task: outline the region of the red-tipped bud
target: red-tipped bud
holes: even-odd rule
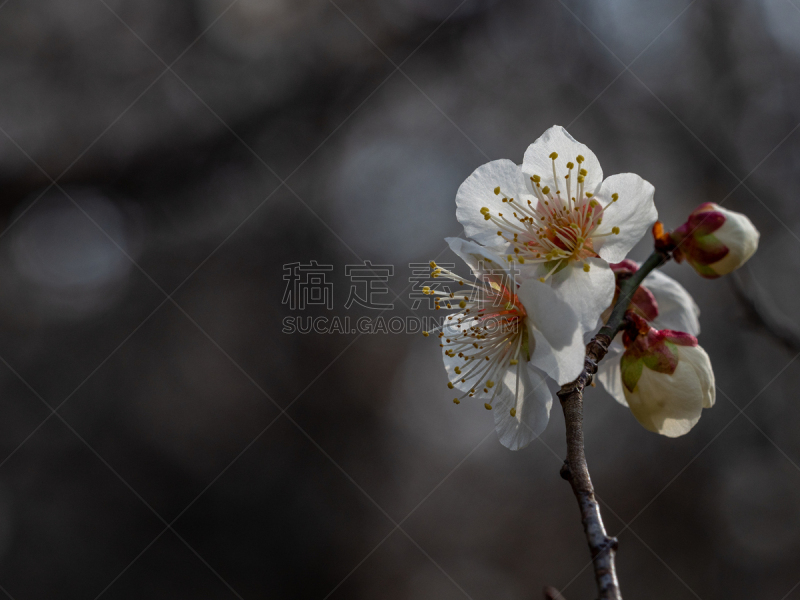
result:
[[[758,247],[759,232],[746,215],[725,209],[714,203],[709,202],[701,205],[693,212],[685,223],[670,234],[671,241],[676,247],[673,253],[674,258],[679,262],[685,259],[702,277],[715,278],[729,273],[738,268],[750,258]]]
[[[698,344],[695,337],[682,332],[649,328],[642,332],[644,321],[634,316],[631,320],[631,332],[625,336],[626,350],[621,359],[621,374],[625,399],[636,419],[648,430],[670,437],[677,437],[685,434],[698,422],[703,408],[710,408],[715,402],[715,387],[714,376],[709,357]]]

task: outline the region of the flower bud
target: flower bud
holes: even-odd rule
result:
[[[689,217],[687,222],[670,234],[671,240],[677,247],[673,254],[678,263],[684,259],[702,276],[708,278],[715,278],[733,271],[746,262],[757,249],[760,234],[746,215],[725,209],[714,203],[701,204]]]
[[[703,408],[710,408],[715,403],[715,380],[709,357],[698,344],[694,336],[682,332],[650,328],[647,332],[628,342],[626,350],[621,359],[621,369],[622,387],[626,401],[636,419],[648,430],[670,437],[676,437],[686,434],[699,420]]]

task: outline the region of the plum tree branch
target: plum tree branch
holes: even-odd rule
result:
[[[565,417],[567,448],[567,457],[561,470],[561,476],[570,483],[579,505],[583,525],[593,562],[596,581],[600,600],[622,600],[615,565],[617,539],[608,535],[604,525],[590,476],[584,450],[583,419],[583,392],[586,386],[591,384],[599,363],[608,351],[609,346],[616,335],[623,327],[626,311],[633,295],[647,274],[659,267],[670,258],[669,254],[660,250],[655,250],[633,275],[621,283],[619,296],[607,322],[587,345],[583,371],[576,380],[564,385],[558,393]]]

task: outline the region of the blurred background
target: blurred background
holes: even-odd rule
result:
[[[699,202],[715,201],[747,214],[762,232],[761,246],[742,279],[761,296],[760,313],[736,291],[733,278],[703,281],[688,267],[671,264],[665,270],[689,289],[702,309],[700,341],[713,359],[719,398],[690,434],[675,441],[651,434],[599,387],[587,392],[585,421],[588,460],[608,527],[619,536],[618,573],[626,599],[800,599],[800,463],[799,348],[792,337],[764,326],[765,306],[784,327],[799,327],[800,263],[800,3],[787,0],[553,1],[491,0],[72,0],[7,0],[0,5],[0,275],[0,590],[9,598],[242,598],[534,599],[550,584],[571,600],[596,597],[575,498],[557,473],[565,453],[563,416],[557,403],[543,438],[515,454],[498,444],[490,415],[481,406],[452,404],[437,343],[418,335],[284,334],[284,316],[376,314],[356,306],[346,311],[348,263],[394,264],[388,316],[409,316],[409,262],[454,261],[442,238],[461,234],[453,203],[458,185],[478,166],[496,157],[520,161],[527,146],[556,122],[595,151],[606,174],[633,171],[654,184],[661,220],[675,228]],[[282,304],[286,263],[332,264],[333,311],[317,305],[301,312]],[[640,260],[648,254],[647,239],[631,255]]]

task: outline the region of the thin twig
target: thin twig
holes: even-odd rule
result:
[[[749,263],[733,274],[730,279],[738,298],[747,310],[751,320],[764,328],[784,345],[794,351],[800,351],[800,328],[779,309],[756,280]],[[746,278],[740,274],[746,272]]]
[[[620,285],[620,294],[607,323],[587,346],[583,371],[575,381],[564,385],[558,393],[565,417],[567,446],[567,457],[561,471],[561,476],[570,483],[579,505],[584,529],[594,565],[595,576],[600,600],[622,600],[615,565],[617,539],[607,534],[595,496],[585,456],[582,424],[583,414],[583,390],[591,383],[599,362],[605,356],[612,341],[623,325],[626,312],[632,297],[646,275],[669,259],[669,255],[657,249],[641,266],[638,270]]]

